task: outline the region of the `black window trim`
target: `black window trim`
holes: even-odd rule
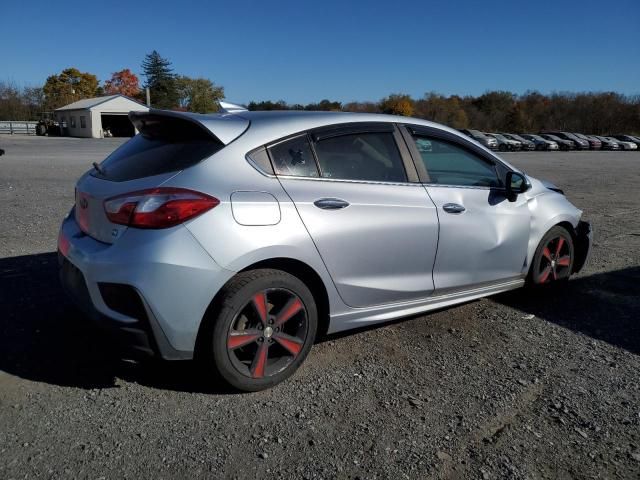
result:
[[[407,143],[421,182],[425,185],[437,187],[466,188],[505,191],[504,180],[506,173],[513,170],[507,166],[498,158],[487,152],[465,138],[444,130],[422,125],[408,124],[399,124],[400,130]],[[500,186],[488,187],[483,186],[451,185],[446,184],[432,183],[430,177],[413,139],[413,134],[418,135],[422,135],[446,141],[455,145],[465,150],[490,164],[494,167]]]
[[[309,130],[309,132],[314,143],[331,138],[341,136],[360,133],[390,133],[394,131],[394,124],[389,122],[349,122],[351,123],[335,124],[319,127]]]

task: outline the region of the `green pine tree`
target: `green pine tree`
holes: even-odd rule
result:
[[[179,95],[176,80],[170,61],[162,57],[156,50],[146,55],[142,64],[143,74],[146,80],[144,86],[150,88],[151,103],[154,108],[167,109],[172,109],[178,107]]]

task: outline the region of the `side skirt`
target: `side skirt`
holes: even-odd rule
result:
[[[334,333],[389,321],[447,307],[515,289],[522,287],[525,283],[525,279],[517,279],[468,290],[434,296],[427,299],[414,302],[354,309],[340,314],[331,315],[328,333]]]

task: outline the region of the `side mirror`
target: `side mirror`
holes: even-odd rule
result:
[[[506,188],[507,198],[510,202],[514,202],[519,194],[526,192],[530,187],[529,183],[527,182],[526,177],[522,174],[517,172],[509,171],[506,176]]]

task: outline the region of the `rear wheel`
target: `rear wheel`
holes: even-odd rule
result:
[[[555,226],[547,232],[541,241],[535,253],[530,273],[530,283],[537,285],[543,285],[568,280],[572,270],[574,258],[574,247],[572,238],[569,232],[563,227],[559,226]]]
[[[238,390],[255,391],[270,388],[293,374],[308,355],[314,340],[317,328],[317,311],[313,295],[301,280],[283,271],[268,269],[259,269],[238,274],[221,292],[222,299],[216,312],[210,341],[213,365],[222,378]]]

